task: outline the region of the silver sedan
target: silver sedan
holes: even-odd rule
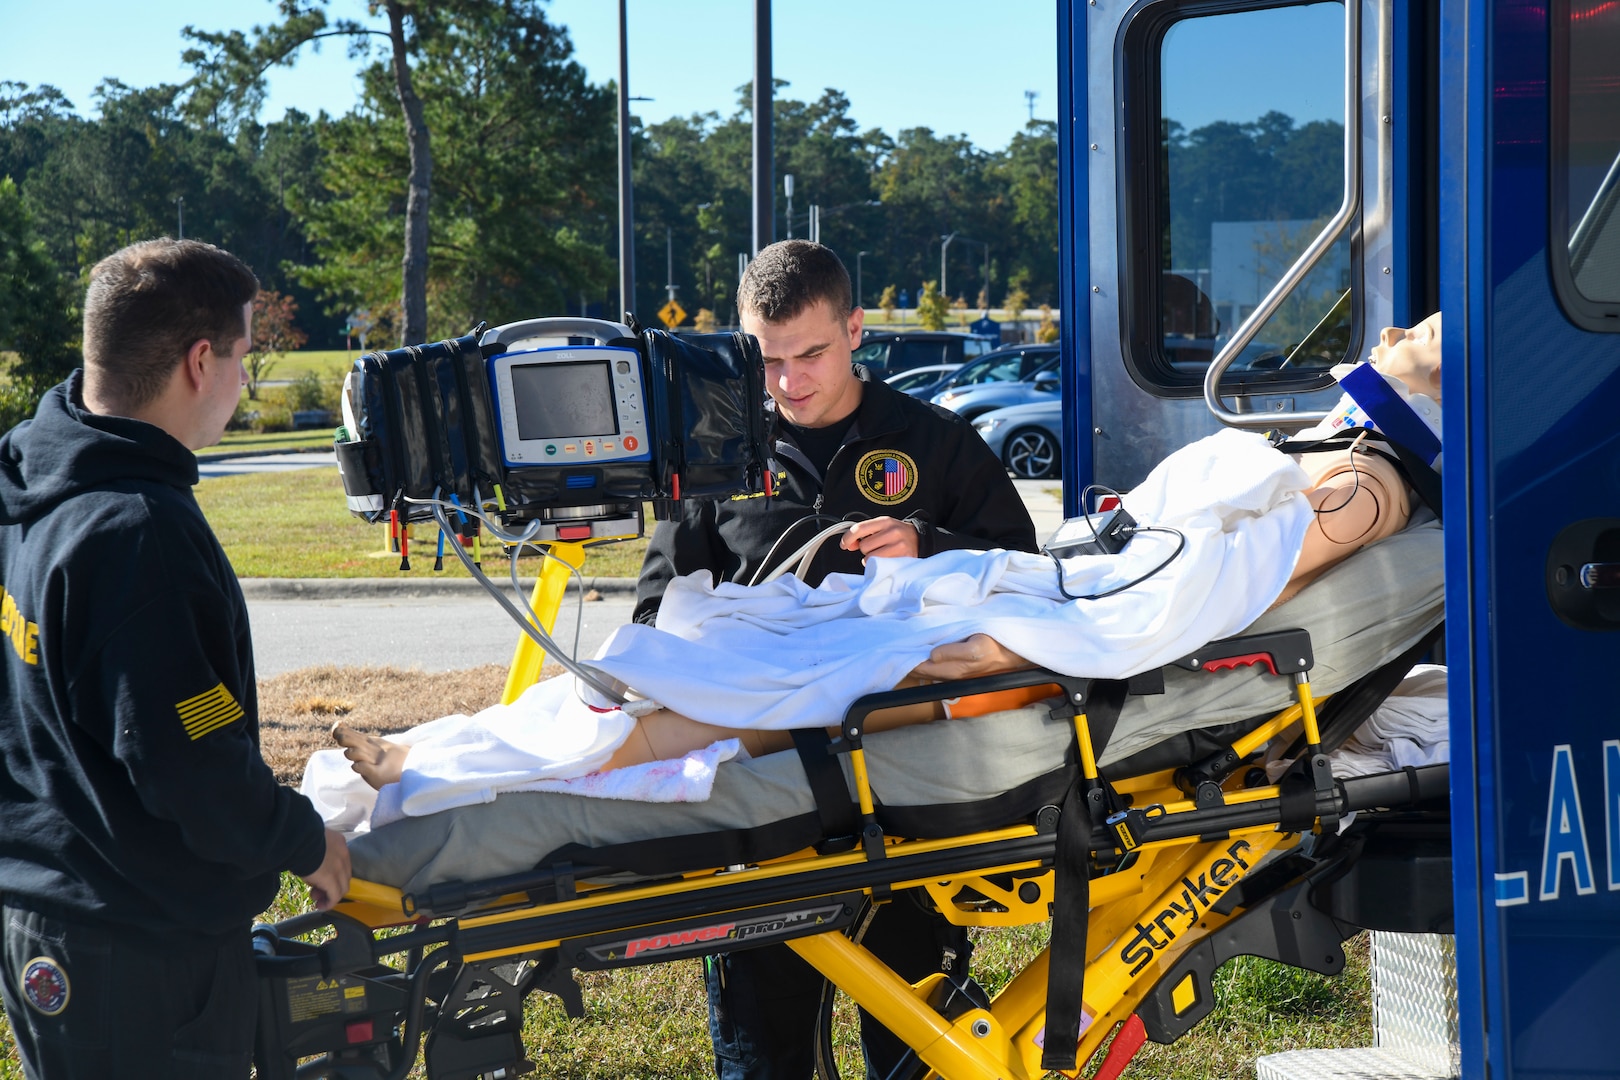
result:
[[[982,415],[974,422],[974,427],[1014,476],[1027,479],[1042,479],[1060,476],[1062,453],[1062,402],[1055,399],[998,409]]]

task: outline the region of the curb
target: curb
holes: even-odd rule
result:
[[[243,593],[248,600],[279,600],[298,599],[321,600],[362,598],[407,599],[489,595],[480,583],[470,578],[424,578],[402,575],[398,578],[348,578],[314,579],[257,578],[238,579]],[[584,577],[586,592],[593,590],[604,596],[634,597],[636,578]],[[534,578],[520,579],[526,594],[534,588]],[[509,580],[495,579],[509,588]]]

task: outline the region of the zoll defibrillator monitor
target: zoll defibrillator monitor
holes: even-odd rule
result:
[[[542,523],[541,539],[592,539],[640,532],[643,502],[665,517],[682,498],[715,498],[766,490],[767,425],[762,361],[757,344],[743,333],[685,337],[584,318],[555,318],[513,323],[451,339],[360,356],[343,389],[344,422],[335,446],[350,510],[369,521],[429,521],[448,504],[464,517],[484,513],[509,524]]]
[[[503,459],[507,466],[568,466],[590,462],[650,461],[652,453],[640,356],[634,349],[598,346],[572,346],[505,353],[491,357],[488,363]]]

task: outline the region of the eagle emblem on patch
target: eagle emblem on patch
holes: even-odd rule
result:
[[[902,503],[915,492],[918,481],[918,472],[914,461],[908,454],[895,450],[874,450],[864,455],[857,464],[855,472],[856,483],[862,495],[870,501],[885,506]]]
[[[24,994],[31,1007],[46,1016],[56,1016],[66,1008],[70,997],[70,984],[66,973],[56,961],[47,957],[38,957],[26,963],[20,980]]]
[[[245,712],[222,682],[211,689],[195,696],[176,703],[176,708],[187,736],[193,741],[242,719]]]

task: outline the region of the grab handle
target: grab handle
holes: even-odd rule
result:
[[[1585,589],[1607,589],[1620,588],[1620,563],[1594,563],[1582,565],[1579,572],[1579,582]]]
[[[1262,326],[1322,259],[1356,219],[1360,209],[1360,123],[1359,64],[1361,4],[1345,3],[1346,54],[1345,63],[1344,196],[1339,210],[1235,332],[1212,361],[1204,376],[1203,395],[1207,408],[1220,421],[1228,426],[1270,428],[1289,423],[1312,424],[1329,416],[1327,412],[1261,413],[1240,413],[1227,408],[1220,394],[1220,380],[1258,333]]]
[[[600,343],[620,338],[636,337],[627,325],[606,320],[578,317],[547,317],[510,323],[487,330],[479,341],[487,354],[491,345],[503,346],[503,351],[510,351],[514,345],[536,338],[588,337]]]

